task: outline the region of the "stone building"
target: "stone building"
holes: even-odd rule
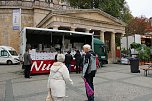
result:
[[[119,20],[100,10],[92,9],[76,9],[69,7],[71,6],[65,5],[68,3],[62,2],[59,0],[8,0],[1,0],[0,3],[0,45],[8,45],[13,47],[17,50],[19,50],[19,32],[21,31],[13,30],[12,27],[12,15],[13,9],[20,8],[21,8],[21,24],[22,28],[25,27],[32,27],[47,28],[52,29],[67,30],[94,33],[94,36],[100,38],[109,48],[109,57],[110,61],[114,62],[116,55],[116,51],[115,38],[125,34],[125,23]]]

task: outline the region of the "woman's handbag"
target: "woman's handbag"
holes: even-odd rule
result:
[[[49,89],[48,94],[46,98],[46,101],[54,101],[51,93],[51,89]]]
[[[92,96],[94,93],[93,89],[91,88],[85,78],[83,78],[85,85],[86,91],[88,96]]]

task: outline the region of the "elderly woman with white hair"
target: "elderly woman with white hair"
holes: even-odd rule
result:
[[[48,80],[48,85],[49,91],[46,101],[66,101],[64,100],[66,93],[66,83],[68,83],[73,84],[73,83],[70,77],[69,72],[67,68],[63,62],[64,62],[65,58],[66,57],[62,54],[58,54],[57,57],[57,62],[56,62],[51,66],[50,70],[50,74]]]
[[[83,57],[85,57],[83,63],[83,77],[85,78],[89,85],[92,89],[93,91],[94,89],[94,84],[93,83],[96,72],[96,56],[95,51],[94,53],[91,49],[91,46],[87,44],[83,46],[83,51],[85,52],[85,56]],[[94,95],[93,93],[90,97],[86,92],[86,94],[88,98],[88,100],[86,101],[94,101]]]

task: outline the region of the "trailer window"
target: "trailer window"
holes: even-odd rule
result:
[[[1,52],[1,56],[8,56],[8,52],[6,50],[2,50]]]
[[[15,51],[13,51],[9,50],[10,54],[14,56],[18,56],[17,52]]]

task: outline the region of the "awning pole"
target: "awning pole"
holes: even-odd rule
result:
[[[52,43],[52,31],[51,33],[51,45]]]
[[[63,52],[64,53],[65,46],[64,48],[65,38],[63,34],[62,41],[62,46],[63,50],[62,48]]]
[[[92,51],[94,51],[94,31],[92,34]]]

